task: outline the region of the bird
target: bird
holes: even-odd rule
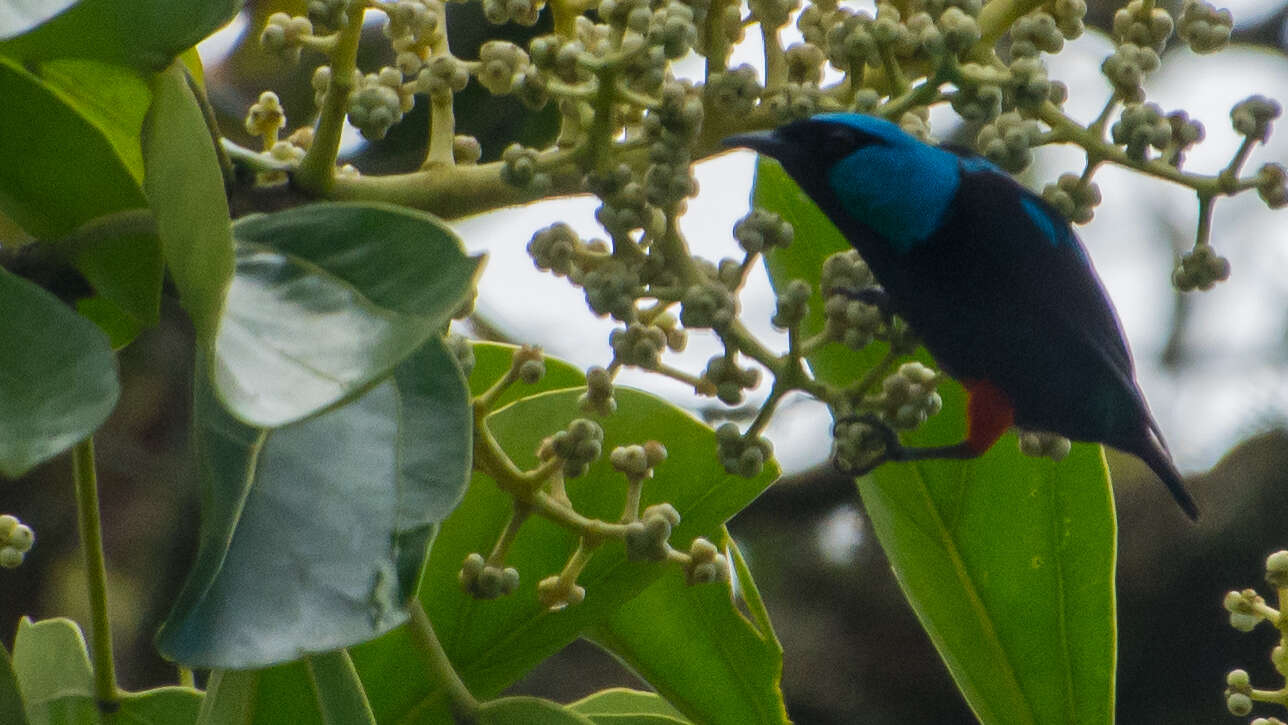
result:
[[[857,113],[829,112],[790,122],[775,129],[734,135],[723,140],[726,147],[746,147],[775,160],[867,262],[890,313],[903,317],[944,371],[962,383],[967,392],[967,436],[958,444],[926,448],[901,447],[888,427],[886,461],[937,458],[967,459],[983,455],[1011,426],[1057,434],[1072,440],[1101,443],[1138,457],[1156,474],[1188,517],[1197,521],[1198,508],[1183,481],[1136,380],[1132,358],[1115,309],[1081,242],[1063,214],[986,159],[960,146],[926,144],[886,119]]]

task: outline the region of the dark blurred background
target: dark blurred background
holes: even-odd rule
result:
[[[1249,407],[1249,422],[1224,437],[1217,465],[1189,481],[1204,514],[1197,526],[1188,523],[1136,460],[1111,454],[1120,523],[1118,716],[1121,723],[1234,723],[1223,704],[1224,674],[1235,666],[1250,670],[1254,684],[1277,682],[1267,658],[1275,636],[1266,626],[1246,635],[1229,628],[1220,600],[1226,590],[1261,585],[1263,558],[1274,549],[1288,548],[1288,433],[1283,414],[1253,416],[1254,401],[1233,401]],[[783,686],[791,716],[797,723],[966,723],[975,722],[901,594],[868,524],[851,481],[813,467],[790,475],[729,524],[751,565],[785,651]],[[187,452],[192,360],[192,332],[177,305],[168,300],[161,323],[120,354],[123,398],[96,438],[113,616],[123,686],[134,689],[175,681],[176,672],[156,655],[150,639],[181,583],[195,549],[199,505]],[[64,456],[21,480],[0,482],[0,512],[14,513],[36,530],[38,543],[22,567],[0,573],[0,638],[10,647],[18,617],[68,616],[87,622],[69,464]],[[208,90],[228,136],[246,144],[240,116],[263,88],[278,90],[293,128],[313,113],[309,76],[317,58],[285,71],[251,42],[232,42],[230,54],[206,57]],[[640,684],[606,654],[580,642],[535,670],[513,689],[567,702],[608,684]],[[549,114],[526,126],[510,99],[491,99],[474,84],[458,101],[459,132],[476,134],[489,158],[514,139],[537,144],[554,132]],[[1165,344],[1137,354],[1142,369],[1157,369],[1182,382],[1218,354],[1191,331],[1190,297],[1145,302],[1166,309]],[[367,173],[413,169],[419,164],[425,121],[422,103],[385,142],[354,147],[348,160]],[[1282,296],[1266,298],[1277,321],[1256,362],[1273,370],[1268,398],[1278,400],[1288,392],[1288,321]],[[1260,4],[1252,22],[1236,26],[1236,39],[1283,56],[1286,12],[1283,3]],[[452,50],[462,57],[471,58],[487,27],[476,4],[451,3]],[[273,10],[303,13],[305,2],[251,1],[245,23],[252,28]],[[558,348],[558,341],[532,340],[524,326],[500,315],[484,328]],[[1093,1],[1088,24],[1105,28],[1116,7]],[[1248,242],[1265,245],[1285,240],[1282,232]],[[1285,101],[1288,85],[1262,90]],[[370,70],[383,60],[365,56],[360,64]]]

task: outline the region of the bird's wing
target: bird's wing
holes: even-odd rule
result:
[[[963,155],[963,182],[958,201],[979,224],[989,230],[989,253],[999,261],[995,269],[1012,271],[1005,281],[1017,300],[1034,307],[1041,316],[1091,345],[1134,386],[1133,364],[1118,317],[1084,247],[1062,215],[1042,198],[1023,187],[999,169],[979,157]]]

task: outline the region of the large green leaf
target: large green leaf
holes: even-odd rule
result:
[[[4,647],[0,645],[0,721],[14,725],[29,725],[23,705],[22,697],[9,653]]]
[[[921,463],[890,467],[860,481],[860,491],[876,531],[902,587],[974,711],[984,723],[1113,722],[1116,636],[1113,570],[1116,531],[1103,456],[1098,446],[1078,445],[1062,463],[1024,459],[1011,436],[978,461],[951,464]]]
[[[594,725],[593,721],[552,701],[534,697],[523,696],[502,698],[483,703],[478,712],[476,722],[480,725],[516,725],[520,723],[524,725]]]
[[[532,385],[516,382],[508,387],[494,402],[493,408],[498,409],[537,392],[585,386],[585,377],[581,370],[567,362],[556,358],[547,357],[544,361],[545,373],[537,384]],[[495,382],[504,376],[511,367],[513,356],[519,348],[513,345],[487,342],[473,342],[472,349],[475,362],[469,378],[471,394],[476,396],[481,394]]]
[[[340,650],[310,656],[306,662],[322,721],[326,725],[375,725],[374,717],[351,659],[346,650]]]
[[[349,404],[302,422],[278,428],[255,428],[239,422],[220,407],[201,368],[197,376],[195,426],[205,505],[198,557],[188,583],[157,638],[162,654],[191,666],[227,669],[260,667],[369,640],[406,621],[405,601],[414,592],[430,538],[461,496],[470,464],[470,410],[465,384],[453,358],[439,339],[432,338],[397,367],[394,374]]]
[[[198,719],[196,725],[229,725],[235,723],[241,725],[253,722],[254,708],[261,671],[253,670],[215,670],[210,675]]]
[[[146,203],[139,186],[144,172],[139,142],[143,120],[151,98],[147,84],[131,70],[99,62],[76,59],[56,60],[28,69],[0,55],[0,96],[7,100],[0,114],[0,152],[8,161],[0,171],[0,210],[37,238],[60,242],[59,250],[89,280],[97,295],[77,302],[81,312],[109,333],[115,347],[122,346],[158,318],[162,274],[159,243],[154,233],[99,222],[115,213],[143,207]],[[93,232],[85,233],[85,225],[95,221]]]
[[[6,161],[0,168],[0,210],[35,237],[50,240],[65,236],[83,223],[109,213],[146,206],[133,163],[138,157],[137,140],[148,98],[146,84],[136,76],[100,63],[77,62],[74,68],[67,65],[57,66],[62,72],[48,79],[34,75],[19,63],[0,54],[0,98],[6,99],[0,114],[0,154]],[[98,91],[65,80],[77,73],[85,74]],[[84,96],[96,93],[104,102],[87,103]],[[130,134],[135,138],[133,159],[128,152]],[[97,112],[104,106],[116,106],[113,114]],[[129,118],[137,111],[137,122]]]
[[[295,422],[357,396],[430,338],[436,336],[472,290],[481,259],[466,256],[457,237],[433,216],[381,204],[325,203],[243,218],[235,226],[237,271],[229,292],[215,345],[216,360],[213,373],[218,395],[234,416],[253,426],[276,427]]]
[[[34,622],[24,617],[19,624],[14,647],[13,668],[22,694],[28,720],[33,725],[82,725],[101,721],[93,695],[93,676],[84,639],[79,627],[71,620],[59,618]],[[196,722],[202,696],[200,691],[183,687],[164,687],[146,691],[121,694],[118,707],[109,722],[135,725],[185,725]]]
[[[114,407],[119,395],[116,361],[106,336],[89,321],[75,313],[57,298],[32,283],[0,269],[0,339],[8,342],[0,345],[0,475],[15,478],[84,439],[100,426]]]
[[[618,656],[694,722],[715,724],[788,723],[780,686],[783,653],[766,618],[755,624],[740,612],[729,586],[688,587],[681,576],[674,572],[663,577],[588,632],[591,639]],[[754,583],[744,570],[736,581],[746,599],[760,605]],[[731,555],[733,545],[725,536]]]
[[[199,341],[206,346],[214,340],[228,287],[234,271],[233,246],[224,181],[204,115],[188,85],[183,65],[177,62],[151,80],[152,102],[143,127],[144,188],[154,215],[165,259],[181,299],[193,322]]]
[[[1116,530],[1108,473],[1098,445],[1080,445],[1060,464],[1020,455],[1013,436],[1007,435],[985,457],[972,461],[931,461],[884,465],[858,482],[863,501],[902,588],[975,713],[986,723],[1112,722],[1116,648],[1114,571]],[[761,160],[757,172],[754,202],[777,212],[796,225],[797,245],[771,256],[767,264],[777,285],[794,276],[816,284],[823,257],[846,246],[845,240],[775,163]],[[943,445],[964,438],[965,395],[958,384],[942,384],[943,411],[906,440],[912,445]],[[857,354],[830,345],[809,360],[816,375],[826,382],[844,385],[884,355],[876,346]],[[811,331],[819,329],[822,317],[816,312],[807,320]],[[817,294],[811,307],[822,309]]]
[[[241,8],[244,0],[134,0],[124,3],[114,0],[81,0],[73,4],[63,0],[50,0],[42,11],[33,0],[24,0],[30,7],[21,17],[0,15],[0,37],[19,33],[0,42],[0,53],[29,62],[60,58],[87,58],[124,65],[146,72],[162,70],[178,55],[232,19]]]
[[[456,576],[467,553],[489,551],[511,512],[511,499],[490,479],[476,473],[464,500],[445,524],[433,548],[419,595],[457,671],[477,697],[491,697],[587,630],[608,619],[662,576],[675,575],[665,565],[627,561],[621,542],[608,542],[598,551],[577,581],[586,589],[586,601],[559,612],[546,611],[536,598],[538,580],[558,572],[576,546],[576,536],[543,518],[526,521],[505,561],[519,570],[522,580],[516,593],[498,600],[478,601],[462,592]],[[618,413],[603,420],[605,453],[616,446],[657,440],[665,442],[669,455],[643,487],[643,506],[670,501],[684,518],[671,537],[673,546],[683,549],[698,535],[718,540],[721,524],[753,499],[777,474],[771,465],[754,480],[727,475],[715,456],[714,432],[675,406],[635,390],[617,388]],[[403,630],[352,651],[379,721],[441,723],[447,714],[442,686],[430,680]],[[535,450],[542,439],[582,415],[577,405],[578,389],[549,392],[524,398],[493,414],[487,423],[506,452],[522,467],[535,465]],[[601,459],[584,476],[568,481],[568,493],[580,513],[606,520],[617,520],[625,500],[625,480]]]
[[[610,688],[595,693],[568,705],[567,709],[586,716],[597,725],[683,725],[689,722],[683,715],[657,693],[640,691],[623,688]],[[655,584],[642,597],[659,585]]]

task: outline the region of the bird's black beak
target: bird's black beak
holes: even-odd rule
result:
[[[774,131],[758,131],[730,136],[722,140],[722,144],[727,148],[743,147],[752,149],[760,153],[777,159],[786,149],[786,145],[778,134]]]

